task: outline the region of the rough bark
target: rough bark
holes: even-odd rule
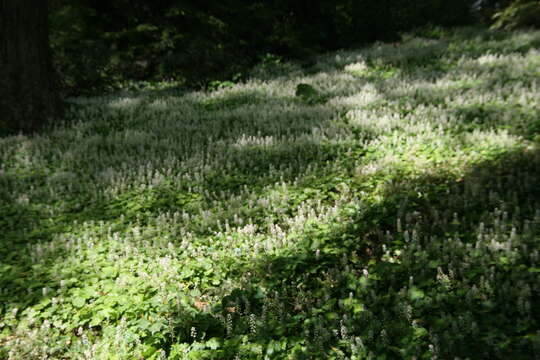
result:
[[[49,120],[58,115],[61,108],[61,102],[57,91],[49,47],[48,30],[48,8],[46,0],[0,0],[0,133],[33,132],[39,129]]]

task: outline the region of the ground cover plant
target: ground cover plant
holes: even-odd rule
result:
[[[320,56],[309,68],[279,63],[254,70],[250,81],[218,84],[209,92],[186,92],[165,88],[74,100],[65,121],[34,136],[1,137],[0,143],[0,359],[530,359],[540,356],[539,298],[540,186],[540,31],[489,32],[473,28],[405,36],[402,41]]]

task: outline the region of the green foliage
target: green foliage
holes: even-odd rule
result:
[[[515,1],[503,10],[493,15],[494,22],[491,29],[499,29],[512,30],[520,28],[534,27],[536,28],[540,27],[540,1],[517,0],[519,1]]]
[[[302,83],[296,86],[295,96],[299,98],[304,102],[311,104],[323,103],[326,101],[325,97],[320,94],[314,87],[308,84]]]
[[[206,88],[210,82],[231,80],[239,73],[246,74],[257,62],[262,62],[261,66],[278,68],[276,59],[305,59],[321,52],[379,40],[399,41],[398,32],[429,24],[447,26],[470,22],[470,0],[452,1],[424,1],[412,3],[408,1],[357,1],[345,0],[310,3],[303,1],[256,1],[246,4],[231,0],[213,3],[162,1],[152,3],[139,1],[94,2],[85,0],[70,1],[58,0],[52,3],[50,16],[51,32],[50,38],[56,67],[63,81],[65,94],[74,95],[116,89],[123,83],[130,80],[156,81],[173,80],[188,87]],[[276,58],[261,58],[261,54],[275,54]]]
[[[327,54],[306,72],[275,56],[267,56],[264,70],[272,74],[237,83],[215,82],[204,91],[177,91],[175,83],[126,83],[128,91],[115,95],[75,99],[65,122],[33,136],[1,137],[0,143],[0,358],[32,360],[45,358],[140,359],[415,359],[530,359],[538,350],[540,203],[540,157],[537,74],[540,62],[536,49],[540,32],[495,33],[473,29],[443,30],[435,27],[418,37],[408,36],[401,42]]]

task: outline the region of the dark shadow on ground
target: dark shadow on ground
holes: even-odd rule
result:
[[[323,316],[321,324],[328,329],[340,329],[345,320],[349,332],[362,337],[371,350],[384,351],[390,356],[403,356],[400,352],[388,353],[389,347],[381,346],[381,339],[368,335],[386,330],[391,346],[402,350],[404,339],[409,335],[410,327],[405,316],[399,313],[399,289],[407,288],[413,275],[417,286],[427,295],[434,296],[430,289],[440,293],[430,303],[418,304],[414,315],[423,326],[445,342],[439,344],[439,356],[445,358],[455,356],[501,359],[507,358],[526,359],[533,353],[533,340],[525,341],[522,335],[536,332],[540,326],[537,319],[522,317],[517,311],[520,301],[506,290],[516,281],[534,287],[535,276],[526,269],[531,266],[528,249],[537,248],[540,234],[538,225],[540,206],[540,151],[536,150],[506,153],[471,168],[463,178],[450,178],[444,174],[427,176],[411,181],[404,179],[389,185],[380,204],[363,208],[346,223],[329,230],[315,224],[307,225],[305,236],[298,240],[298,247],[291,249],[289,255],[270,257],[250,269],[252,280],[231,299],[234,306],[245,306],[245,299],[255,295],[254,289],[263,288],[270,294],[279,294],[275,300],[283,306],[258,339],[262,342],[287,336],[305,345],[312,357],[324,353],[329,357],[333,347],[339,347],[338,338],[329,333],[318,340],[300,335],[314,330],[313,325]],[[495,262],[490,265],[500,288],[495,290],[490,304],[479,301],[468,302],[462,289],[443,290],[434,282],[439,266],[447,271],[451,264],[460,264],[459,253],[443,242],[459,238],[464,247],[460,255],[473,253],[481,222],[488,228],[500,225],[501,219],[505,227],[511,219],[518,234],[526,232],[527,226],[537,227],[525,235],[519,251],[524,262],[514,272],[503,264]],[[424,248],[441,249],[440,257],[419,251],[416,260],[409,259],[408,266],[384,260],[383,244],[390,251],[400,250],[416,236]],[[470,316],[479,328],[478,334],[469,330],[440,324],[441,319],[455,320]],[[456,274],[462,281],[479,285],[480,277],[488,275],[470,264],[471,271]],[[361,292],[365,285],[363,271],[367,268],[378,270],[370,288],[377,296]],[[261,317],[261,300],[251,297],[251,311]],[[539,294],[534,292],[531,299],[532,314],[540,310]],[[358,312],[351,297],[353,293],[359,303],[377,312]],[[379,326],[374,326],[369,316],[378,318]],[[493,219],[498,210],[501,218]],[[338,314],[326,318],[323,314]],[[260,304],[255,311],[253,304]]]

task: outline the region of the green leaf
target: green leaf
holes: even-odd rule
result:
[[[181,273],[180,271],[180,276],[182,279],[186,279],[194,275],[194,273],[195,273],[193,269],[189,268],[185,267],[187,268],[182,269]]]
[[[214,350],[218,349],[221,345],[219,338],[213,337],[206,342],[206,346],[211,349]]]
[[[0,273],[5,273],[9,272],[12,268],[12,266],[10,265],[6,265],[4,264],[0,266]]]
[[[409,296],[411,300],[418,300],[424,298],[425,295],[424,292],[416,287],[412,287],[409,291]]]
[[[308,84],[302,83],[301,83],[297,85],[295,95],[297,96],[304,97],[317,96],[318,94],[317,90],[315,90],[315,88]]]
[[[140,318],[138,322],[138,326],[140,329],[147,330],[151,327],[152,324],[145,318]]]
[[[78,307],[76,308],[81,308],[85,305],[86,301],[86,299],[82,297],[76,297],[72,299],[72,302],[73,306]]]
[[[102,277],[105,278],[114,278],[118,275],[118,271],[115,267],[111,266],[107,266],[109,267],[104,267],[101,271]]]
[[[152,335],[153,334],[160,332],[164,327],[164,325],[160,322],[156,322],[152,324],[148,329]]]
[[[89,326],[93,327],[98,325],[101,324],[104,319],[100,314],[97,314],[93,316],[89,324]]]
[[[51,299],[47,298],[46,298],[40,302],[40,303],[35,306],[34,307],[35,310],[41,310],[48,306],[51,302]]]
[[[421,327],[415,327],[414,330],[414,337],[415,339],[419,339],[427,335],[428,335],[428,331],[425,328]]]
[[[145,347],[143,351],[143,356],[145,359],[150,358],[155,352],[156,354],[157,348],[151,345],[145,345]]]
[[[296,88],[295,95],[300,98],[304,101],[310,104],[318,103],[320,102],[324,102],[324,99],[316,89],[310,85],[309,84],[301,83],[302,84],[298,84]]]
[[[340,316],[335,312],[327,312],[325,315],[326,319],[331,320],[335,320],[340,318]]]

